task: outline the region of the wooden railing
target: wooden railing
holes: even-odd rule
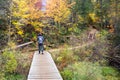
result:
[[[23,44],[18,45],[14,47],[1,50],[0,49],[0,53],[5,51],[6,50],[11,50],[19,48],[33,43],[33,41],[28,42]]]

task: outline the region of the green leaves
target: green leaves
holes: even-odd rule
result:
[[[67,71],[72,72],[72,76],[70,80],[103,80],[103,76],[101,74],[102,72],[100,67],[98,67],[100,66],[89,62],[78,62],[80,63],[76,63],[72,65],[71,65],[64,69],[65,70],[61,73],[64,73],[66,77],[67,73],[66,75],[66,71],[69,72]],[[64,79],[67,80],[66,78]]]
[[[14,72],[17,67],[17,61],[16,61],[14,53],[12,52],[5,51],[2,56],[3,56],[4,63],[5,65],[4,64],[5,68],[5,72],[11,73]]]
[[[72,65],[70,65],[66,68],[64,68],[64,69],[61,73],[63,76],[64,80],[118,80],[119,78],[115,76],[118,76],[119,74],[114,68],[108,67],[103,67],[97,64],[89,62],[79,62],[77,63],[76,63]]]

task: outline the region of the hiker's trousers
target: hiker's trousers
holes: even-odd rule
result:
[[[39,53],[42,52],[43,53],[44,48],[43,44],[39,43],[38,44]]]

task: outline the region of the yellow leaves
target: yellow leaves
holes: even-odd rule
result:
[[[17,32],[19,35],[23,35],[23,31],[21,30]]]
[[[101,36],[100,32],[98,35],[97,33],[95,37],[97,38],[101,37]]]
[[[56,22],[63,22],[67,20],[69,15],[70,15],[70,9],[69,9],[66,1],[64,0],[51,0],[49,1],[48,2],[47,9],[46,14],[47,12],[47,16],[52,17],[53,17]]]
[[[23,29],[23,25],[25,27],[25,25],[29,24],[33,26],[31,27],[34,27],[35,31],[41,31],[41,27],[44,25],[40,22],[39,21],[40,17],[44,16],[43,15],[43,13],[35,7],[35,3],[39,1],[37,0],[13,0],[13,3],[12,12],[13,10],[12,15],[14,16],[14,20],[12,20],[12,24],[15,26],[17,33],[18,34],[23,37],[24,35],[22,34],[26,33],[24,31],[26,30]],[[27,27],[29,26],[26,26],[26,28]]]
[[[23,15],[28,15],[26,14],[29,8],[27,3],[26,0],[14,0],[14,3],[17,3],[13,5],[15,5],[13,8],[13,12],[12,12],[14,16],[19,17],[23,17]]]
[[[16,21],[12,21],[12,22],[15,26],[16,30],[17,28],[17,33],[22,36],[24,34],[23,31],[20,26],[23,24],[20,24],[20,23]]]
[[[80,22],[83,22],[84,20],[83,16],[82,18],[81,15],[78,15],[78,18]]]
[[[97,18],[95,13],[90,13],[89,15],[93,22],[96,22],[98,20],[98,16]]]
[[[34,27],[35,31],[40,32],[42,31],[42,27],[45,26],[40,22],[34,21],[36,22],[31,22],[31,23]]]
[[[16,46],[14,42],[10,41],[8,42],[8,46],[9,46],[13,48]]]
[[[17,33],[22,36],[24,34],[23,31],[20,26],[23,24],[20,24],[20,23],[16,21],[12,21],[12,22],[15,26],[16,30],[17,28]]]
[[[70,8],[74,6],[76,3],[77,2],[73,2],[69,5],[67,6],[70,7]]]
[[[35,9],[35,3],[38,1],[36,0],[14,0],[14,3],[17,3],[13,5],[15,5],[13,8],[13,12],[12,12],[14,16],[19,17],[17,18],[22,18],[27,19],[27,18],[31,19],[35,19],[38,18],[36,19],[40,18],[40,17],[42,14],[40,10]]]
[[[38,32],[42,32],[42,28],[36,28],[35,31]]]
[[[31,22],[32,25],[36,27],[37,26],[41,26],[43,25],[39,22],[35,21],[36,22]]]
[[[61,56],[57,58],[57,61],[60,61],[58,62],[62,61],[62,57]]]

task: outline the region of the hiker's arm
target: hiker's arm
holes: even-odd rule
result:
[[[43,37],[43,43],[45,40],[44,35]]]

